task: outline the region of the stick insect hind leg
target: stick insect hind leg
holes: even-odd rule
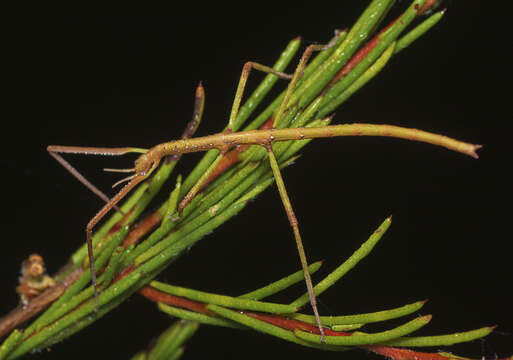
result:
[[[136,160],[134,169],[104,169],[105,171],[131,173],[135,173],[115,183],[113,187],[121,183],[129,181],[111,200],[79,172],[60,155],[60,153],[69,153],[87,155],[119,156],[131,153],[138,153],[143,154],[147,152],[147,149],[129,147],[111,148],[65,146],[49,145],[47,150],[62,166],[94,193],[106,202],[102,209],[90,220],[86,227],[86,238],[88,253],[89,264],[94,291],[95,303],[95,311],[98,311],[98,293],[92,241],[92,230],[110,210],[115,209],[121,212],[117,205],[135,186],[150,176],[150,175],[159,165],[161,157],[149,159],[141,156]],[[194,134],[200,122],[203,113],[205,98],[204,90],[201,82],[196,89],[193,115],[192,120],[187,125],[182,135],[182,139],[188,139]],[[172,160],[178,160],[181,154],[174,154]]]
[[[285,93],[283,100],[274,115],[273,128],[277,126],[287,109],[289,100],[300,78],[313,51],[318,51],[325,50],[336,44],[338,37],[338,31],[335,37],[328,45],[311,45],[306,48],[293,75],[291,76],[274,70],[264,65],[252,62],[248,62],[244,65],[236,92],[230,115],[229,122],[225,133],[232,133],[233,126],[236,119],[241,102],[245,86],[251,69],[254,69],[273,74],[282,78],[291,80]],[[306,256],[300,234],[299,229],[298,222],[295,215],[280,172],[278,164],[272,149],[272,144],[273,139],[269,138],[265,143],[260,144],[267,150],[271,166],[288,219],[293,231],[304,275],[310,301],[317,323],[320,333],[322,342],[324,342],[324,331],[320,319],[317,307],[316,299],[308,267]],[[221,152],[205,172],[182,200],[178,207],[178,219],[181,212],[186,206],[202,188],[205,181],[221,160],[228,149],[228,143],[225,147],[220,149]]]

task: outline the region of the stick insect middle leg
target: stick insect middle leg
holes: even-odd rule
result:
[[[267,149],[268,156],[273,173],[279,192],[289,223],[292,228],[301,264],[303,270],[308,293],[313,312],[320,332],[321,342],[324,342],[325,334],[321,322],[317,307],[317,303],[310,274],[308,268],[308,264],[304,248],[299,229],[298,222],[288,195],[286,189],[277,161],[272,148],[272,138],[270,138],[267,143],[263,145]],[[285,93],[284,98],[277,111],[274,117],[273,127],[276,127],[287,109],[289,100],[299,80],[303,73],[309,58],[314,51],[320,51],[325,50],[337,43],[337,35],[333,41],[326,45],[311,45],[307,47],[300,60],[292,79],[289,84]]]
[[[247,80],[251,69],[256,69],[265,72],[273,74],[282,78],[291,80],[288,86],[283,99],[274,116],[273,126],[275,128],[287,110],[289,100],[297,84],[303,73],[309,58],[314,51],[319,51],[327,49],[336,44],[338,37],[338,32],[333,41],[326,45],[311,45],[305,50],[293,75],[289,75],[276,71],[269,67],[253,62],[248,62],[244,65],[236,92],[230,115],[229,122],[225,133],[232,133],[233,126],[236,119]],[[295,215],[280,172],[279,167],[272,149],[272,137],[262,144],[267,150],[270,163],[289,222],[293,230],[297,248],[304,274],[311,305],[314,313],[321,336],[321,340],[324,341],[324,331],[321,324],[315,296],[304,249],[299,230],[298,222]],[[228,144],[225,147],[220,149],[221,153],[214,161],[182,200],[178,207],[178,215],[186,206],[202,188],[206,180],[221,160],[228,149]]]

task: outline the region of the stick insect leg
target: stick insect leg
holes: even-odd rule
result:
[[[127,147],[123,148],[99,148],[89,147],[59,146],[51,145],[46,148],[51,156],[55,158],[62,166],[94,193],[106,202],[103,208],[91,219],[86,228],[86,236],[92,281],[94,289],[95,303],[95,311],[98,311],[98,296],[92,242],[92,228],[113,208],[121,212],[117,204],[130,190],[147,176],[143,176],[137,175],[111,199],[93,185],[58,153],[70,153],[92,155],[108,155],[115,156],[133,152],[138,153],[145,153],[146,149],[132,148]]]
[[[304,248],[299,230],[298,222],[296,217],[288,195],[286,189],[279,167],[278,163],[273,152],[271,143],[264,147],[266,148],[273,173],[285,211],[288,219],[293,231],[300,260],[303,270],[311,305],[315,316],[321,337],[321,341],[324,342],[324,333],[317,307],[316,297],[313,288],[311,277],[308,268],[308,264]]]
[[[150,169],[144,172],[144,174],[138,173],[136,169],[128,169],[129,171],[136,171],[136,174],[115,184],[130,180],[112,199],[108,200],[106,205],[90,220],[86,227],[86,236],[92,283],[93,283],[95,302],[95,311],[98,311],[98,295],[97,284],[92,243],[92,230],[111,209],[115,208],[117,203],[120,201],[139,183],[150,176],[153,171],[157,168],[161,160],[161,157],[153,159]],[[201,82],[197,88],[195,94],[195,101],[192,121],[188,123],[182,135],[182,139],[187,139],[191,137],[199,126],[203,112],[205,97],[204,90]],[[146,153],[148,150],[136,148],[119,148],[115,149],[101,149],[101,154],[112,155],[121,155],[128,152],[133,152]],[[66,148],[64,152],[76,152],[77,148]],[[177,154],[170,159],[177,162],[181,155]],[[88,153],[95,153],[95,149],[88,148]],[[124,170],[114,170],[115,171],[128,172]],[[52,150],[56,149],[53,146]],[[114,169],[108,169],[111,171]]]
[[[318,51],[327,49],[336,44],[338,37],[336,35],[332,42],[326,45],[312,45],[308,46],[301,58],[293,76],[277,72],[269,67],[252,62],[248,62],[244,65],[237,89],[231,112],[228,126],[226,131],[231,132],[237,116],[245,86],[250,72],[252,68],[262,71],[272,73],[282,78],[291,79],[286,91],[284,98],[274,117],[273,127],[276,126],[287,109],[289,100],[299,80],[303,74],[306,65],[313,51]],[[285,188],[281,174],[270,143],[266,147],[274,174],[279,188],[281,198],[294,233],[295,238],[304,274],[310,300],[321,336],[321,341],[324,341],[324,331],[321,324],[310,274],[308,270],[308,266],[304,249],[299,231],[298,223]],[[221,153],[209,167],[180,203],[178,207],[179,214],[201,189],[203,184],[221,160],[228,148],[220,149]]]
[[[324,342],[325,334],[320,319],[317,307],[316,297],[313,288],[311,277],[308,269],[308,265],[304,248],[299,230],[298,222],[291,204],[277,161],[273,152],[271,143],[272,139],[270,139],[268,144],[264,146],[267,150],[270,163],[277,185],[284,208],[293,231],[300,260],[303,270],[311,305],[317,322],[321,337],[321,342]],[[283,100],[274,116],[273,127],[277,126],[280,120],[287,109],[289,100],[297,84],[303,73],[307,63],[313,51],[318,51],[327,49],[336,44],[338,36],[335,36],[334,40],[326,45],[310,45],[304,52],[301,58],[285,93]]]
[[[233,125],[237,117],[245,87],[251,70],[253,68],[260,71],[273,74],[281,78],[289,80],[292,79],[292,75],[277,71],[267,66],[251,61],[244,64],[240,79],[237,88],[227,128],[225,132],[232,132]],[[187,206],[201,189],[202,189],[203,185],[222,159],[229,148],[227,147],[221,150],[221,152],[213,162],[202,175],[181,201],[177,208],[179,216],[182,210]],[[179,218],[174,219],[178,221]]]
[[[57,153],[49,151],[49,154],[53,157],[67,170],[76,178],[90,190],[100,198],[107,204],[110,200],[105,194],[94,185],[90,182],[68,162],[61,156]],[[122,214],[124,213],[115,205],[114,209]]]
[[[113,208],[120,201],[139,183],[145,179],[150,175],[137,175],[116,194],[89,222],[86,227],[86,238],[87,242],[89,263],[94,291],[95,303],[95,311],[98,311],[98,292],[97,288],[96,275],[94,263],[94,259],[92,243],[92,230],[97,223]]]
[[[288,86],[285,94],[283,100],[274,116],[273,127],[276,127],[290,104],[288,104],[292,94],[293,93],[298,82],[303,74],[304,70],[309,59],[314,51],[320,51],[329,49],[337,43],[340,32],[336,31],[335,36],[328,44],[324,45],[314,44],[308,46],[302,55],[297,67],[290,82]]]
[[[257,63],[249,61],[244,64],[244,65],[236,92],[230,115],[227,131],[231,132],[233,128],[234,123],[237,117],[241,102],[245,87],[250,73],[252,68],[263,72],[270,73],[279,77],[283,79],[290,80],[294,77],[293,76],[285,73],[276,71],[270,67]]]

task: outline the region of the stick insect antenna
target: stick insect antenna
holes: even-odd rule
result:
[[[124,173],[131,173],[136,171],[136,169],[135,168],[127,169],[126,169],[104,168],[103,170],[107,172]],[[138,174],[133,174],[133,175],[126,177],[116,182],[112,185],[112,188],[114,188],[121,184],[134,178]]]
[[[135,170],[135,168],[125,169],[107,168],[102,169],[106,172],[112,172],[123,173],[127,173],[134,172]]]
[[[135,174],[130,176],[129,176],[122,179],[118,181],[112,185],[112,188],[114,188],[123,183],[131,180],[137,176],[139,175]]]

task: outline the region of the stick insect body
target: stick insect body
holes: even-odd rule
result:
[[[49,153],[80,181],[106,202],[104,206],[89,222],[86,227],[86,233],[89,262],[97,310],[98,296],[92,242],[92,231],[96,224],[113,208],[117,209],[116,205],[138,184],[150,176],[160,163],[163,157],[207,150],[217,148],[221,153],[191,189],[178,206],[178,214],[194,198],[224,155],[231,147],[239,145],[259,145],[266,148],[270,163],[285,210],[295,238],[313,311],[321,334],[321,339],[325,339],[317,309],[316,300],[296,217],[286,190],[271,144],[280,141],[343,136],[387,136],[412,140],[434,144],[477,158],[476,150],[481,146],[462,142],[443,136],[418,130],[389,125],[355,124],[334,125],[317,128],[294,128],[259,130],[232,132],[231,130],[237,115],[246,82],[252,68],[273,74],[281,78],[290,79],[284,98],[274,116],[273,128],[278,123],[290,106],[289,101],[300,77],[312,52],[329,48],[336,43],[337,37],[327,46],[311,45],[305,50],[293,75],[284,74],[266,66],[251,62],[245,64],[240,78],[232,108],[227,129],[223,132],[205,137],[190,138],[201,118],[204,102],[204,93],[201,84],[197,88],[193,119],[181,139],[160,144],[148,149],[126,147],[122,148],[102,148],[63,146],[48,146]],[[95,155],[123,155],[129,153],[142,153],[135,162],[133,169],[107,170],[132,173],[133,174],[117,183],[129,181],[114,197],[110,199],[90,183],[58,153],[73,153]]]

